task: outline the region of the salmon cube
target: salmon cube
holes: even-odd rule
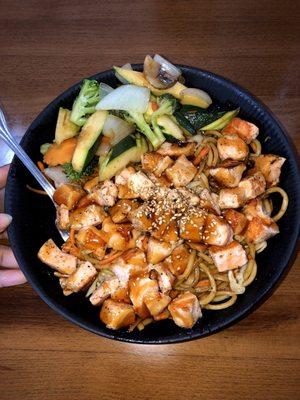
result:
[[[119,223],[128,221],[127,217],[128,213],[132,211],[137,209],[140,205],[136,201],[128,199],[123,199],[118,201],[118,203],[109,209],[109,212],[113,222],[115,223]]]
[[[163,156],[158,153],[154,152],[150,152],[143,155],[141,160],[143,169],[154,173],[155,176],[160,177],[164,171],[174,163],[174,161],[168,156]]]
[[[52,239],[50,239],[39,249],[38,256],[41,261],[62,274],[66,274],[68,275],[72,273],[76,270],[76,265],[77,261],[76,257],[70,254],[65,253],[58,248]]]
[[[57,207],[56,213],[57,219],[57,224],[60,229],[65,230],[69,229],[70,225],[69,210],[64,204],[61,204],[61,205]]]
[[[107,328],[115,330],[123,328],[129,326],[135,322],[135,315],[133,307],[131,305],[109,299],[104,301],[104,302],[100,312],[100,319],[107,327]]]
[[[244,214],[232,209],[231,209],[224,211],[224,216],[227,221],[231,227],[233,231],[234,234],[237,235],[241,234],[245,229],[248,223],[248,221]]]
[[[175,162],[173,166],[166,169],[166,175],[169,180],[172,181],[176,188],[177,187],[184,187],[193,180],[197,172],[197,168],[193,165],[193,163],[188,160],[185,155],[181,155]]]
[[[145,303],[150,313],[153,317],[155,317],[162,313],[166,308],[172,299],[167,295],[162,293],[158,293],[156,297],[151,298],[147,298],[145,299]]]
[[[103,209],[103,208],[96,204],[92,204],[87,206],[76,209],[70,213],[70,222],[71,228],[76,229],[74,230],[79,230],[85,227],[91,226],[95,226],[101,224],[106,216],[106,214]]]
[[[265,154],[254,158],[255,168],[262,173],[266,181],[268,187],[276,185],[279,181],[282,166],[286,160],[285,158],[270,154]]]
[[[107,298],[111,296],[116,292],[120,285],[120,281],[116,278],[112,278],[103,282],[100,287],[99,287],[94,291],[90,297],[90,301],[94,306],[98,306],[102,304]]]
[[[208,211],[213,212],[217,214],[220,214],[220,208],[218,203],[219,199],[217,195],[214,193],[210,193],[209,190],[205,189],[203,189],[199,195],[200,201],[200,207]]]
[[[175,157],[179,157],[183,155],[187,157],[193,156],[195,152],[196,143],[188,143],[184,145],[179,145],[174,143],[164,142],[161,146],[157,151],[158,154],[165,156]]]
[[[223,133],[230,134],[236,134],[248,144],[252,141],[258,136],[259,132],[259,130],[257,126],[251,123],[246,121],[239,118],[233,118],[231,122],[223,129]]]
[[[193,242],[198,242],[202,241],[203,231],[205,221],[207,213],[200,209],[194,212],[191,212],[181,218],[179,222],[180,236],[183,239]]]
[[[231,159],[232,160],[245,160],[249,153],[249,149],[247,145],[239,136],[235,135],[226,135],[218,139],[217,143],[217,147],[221,160]]]
[[[181,244],[174,249],[171,255],[171,262],[167,264],[170,271],[176,276],[183,274],[187,267],[190,256],[190,252],[188,248],[183,244]]]
[[[203,241],[205,244],[219,246],[223,246],[227,245],[231,240],[232,242],[233,233],[231,228],[227,221],[222,218],[217,216],[213,214],[208,214],[206,218],[203,233]]]
[[[56,189],[53,196],[53,199],[57,205],[64,205],[70,210],[75,207],[75,206],[82,197],[86,194],[84,190],[80,187],[72,184],[63,184]]]
[[[210,175],[219,183],[223,186],[228,187],[236,187],[239,183],[242,177],[243,172],[246,170],[246,165],[242,163],[235,166],[224,168],[226,167],[219,167],[211,168],[210,171]]]
[[[104,240],[102,238],[101,233],[98,229],[93,226],[89,226],[91,227],[83,228],[78,232],[76,236],[76,240],[80,247],[87,249],[92,251],[95,256],[100,260],[104,257],[106,249],[106,244]]]
[[[219,195],[219,205],[221,209],[227,209],[238,208],[242,206],[245,203],[244,194],[243,190],[238,187],[236,188],[221,189]]]
[[[146,204],[142,204],[141,206],[136,209],[133,210],[128,213],[128,218],[129,220],[132,224],[134,228],[140,231],[144,232],[148,232],[151,228],[154,221],[154,215],[152,210]]]
[[[171,244],[166,242],[157,240],[157,239],[150,237],[148,242],[147,255],[147,259],[148,263],[155,264],[156,264],[162,261],[172,253],[173,247]]]
[[[76,293],[83,289],[93,281],[97,274],[97,271],[93,265],[89,262],[84,262],[67,278],[62,278],[60,281],[62,288],[68,292]]]
[[[118,191],[117,187],[112,181],[108,180],[105,180],[100,186],[96,186],[88,196],[88,199],[93,202],[101,206],[104,206],[111,207],[115,204],[117,196],[118,196]]]
[[[225,246],[213,246],[209,248],[209,253],[213,260],[213,261],[219,272],[222,272],[238,268],[246,264],[248,260],[246,253],[243,247],[236,240]]]
[[[137,277],[131,279],[129,283],[129,295],[135,311],[141,318],[147,318],[149,315],[149,311],[144,301],[148,298],[152,298],[157,297],[159,289],[157,281],[151,279],[147,277],[141,277],[137,276]]]
[[[248,243],[258,243],[262,241],[264,241],[275,235],[279,233],[279,229],[277,224],[270,218],[266,218],[254,217],[249,223],[249,224],[245,233],[245,237]]]
[[[161,263],[163,264],[157,264],[149,267],[151,268],[150,273],[155,271],[156,275],[156,279],[158,282],[159,288],[162,293],[165,293],[170,291],[171,290],[174,283],[175,279],[174,275],[170,272],[169,268],[167,268],[167,264],[165,263]]]
[[[201,309],[197,297],[192,293],[187,291],[177,297],[169,304],[168,309],[175,324],[183,328],[192,328],[197,321],[202,315]]]
[[[129,177],[128,181],[128,185],[129,189],[138,194],[138,195],[141,199],[146,200],[152,196],[154,188],[154,184],[143,172],[139,171]]]
[[[122,258],[125,262],[126,263],[131,265],[134,266],[146,267],[147,264],[146,259],[145,253],[140,249],[138,248],[134,248],[127,251],[123,254],[122,253]]]
[[[257,172],[252,175],[246,178],[242,179],[238,186],[243,192],[244,197],[247,201],[248,200],[252,199],[260,195],[265,191],[266,187],[266,182],[262,173],[261,172]]]
[[[252,199],[244,206],[243,211],[245,215],[248,220],[252,220],[254,217],[269,218],[269,214],[266,211],[261,200],[259,199]]]

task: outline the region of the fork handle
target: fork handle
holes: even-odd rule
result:
[[[0,137],[5,143],[11,149],[24,165],[28,169],[48,195],[53,201],[53,197],[55,189],[54,188],[45,177],[37,167],[32,161],[23,149],[14,139],[10,133],[2,110],[0,109]]]

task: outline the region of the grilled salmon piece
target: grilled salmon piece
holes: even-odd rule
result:
[[[228,159],[241,161],[246,159],[249,153],[249,149],[246,143],[237,135],[228,134],[223,137],[220,137],[217,141],[217,147],[221,160],[225,160]]]
[[[60,283],[65,295],[69,295],[69,294],[78,292],[83,289],[93,281],[97,274],[97,270],[95,268],[91,263],[86,261],[81,263],[79,267],[67,278],[61,278]]]
[[[210,169],[210,175],[219,183],[223,186],[228,187],[236,187],[239,183],[242,177],[243,172],[246,170],[246,165],[242,163],[239,164],[231,167],[215,167]]]
[[[222,132],[228,134],[236,134],[248,144],[258,136],[259,132],[259,130],[257,126],[247,121],[243,120],[239,118],[233,118],[229,124],[224,128]]]
[[[192,328],[197,321],[202,315],[201,309],[197,297],[192,293],[187,291],[177,297],[169,304],[168,309],[175,324],[183,328]]]
[[[233,232],[229,224],[224,219],[213,214],[208,214],[205,221],[203,233],[203,242],[208,245],[223,246],[227,245],[231,240],[232,242]]]
[[[173,166],[168,168],[167,168],[165,172],[168,179],[173,182],[174,186],[177,187],[184,187],[193,180],[197,172],[197,168],[193,165],[193,163],[189,161],[185,155],[181,155],[175,162]]]
[[[254,217],[249,223],[247,229],[245,233],[245,237],[247,242],[255,244],[268,239],[279,233],[279,229],[277,224],[270,218]]]
[[[224,211],[224,216],[227,221],[231,227],[233,231],[234,234],[237,235],[241,234],[245,229],[248,223],[248,221],[244,214],[232,209],[231,209]]]
[[[161,146],[157,151],[158,154],[165,156],[175,157],[179,157],[183,155],[187,157],[193,156],[195,151],[196,144],[194,143],[188,143],[183,145],[179,145],[174,143],[164,142]]]
[[[66,274],[68,275],[72,273],[76,270],[76,266],[77,260],[75,256],[66,253],[60,250],[56,245],[52,239],[50,239],[39,249],[38,256],[41,261],[62,274]]]
[[[211,246],[209,249],[209,253],[213,260],[215,265],[219,272],[223,272],[240,267],[246,264],[248,260],[246,253],[243,247],[236,241],[232,241],[231,243],[226,246]]]
[[[153,280],[147,277],[138,276],[131,279],[129,283],[129,295],[135,311],[141,318],[146,318],[150,315],[148,308],[146,307],[145,300],[148,298],[153,298],[157,296],[159,291],[157,280]]]
[[[131,305],[121,302],[115,301],[111,299],[104,300],[104,302],[100,312],[100,320],[110,329],[116,330],[122,328],[129,326],[135,322],[135,315],[133,307]]]
[[[271,187],[276,185],[279,181],[282,166],[286,160],[285,158],[270,154],[265,154],[254,158],[255,168],[262,173],[267,183],[267,187]]]
[[[76,185],[72,184],[63,184],[56,189],[53,196],[53,199],[57,205],[65,205],[69,210],[73,209],[80,199],[86,194],[84,190],[80,187]]]

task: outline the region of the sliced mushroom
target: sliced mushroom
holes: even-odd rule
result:
[[[175,84],[182,72],[176,67],[160,56],[156,54],[154,58],[150,57],[152,56],[147,55],[144,62],[144,73],[148,82],[156,88],[161,89],[165,89]]]

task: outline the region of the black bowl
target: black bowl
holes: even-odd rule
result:
[[[267,249],[257,257],[258,271],[256,279],[232,307],[221,311],[205,311],[202,319],[197,322],[193,329],[185,330],[178,327],[170,320],[151,325],[141,332],[137,331],[130,333],[123,331],[115,332],[106,328],[99,320],[99,310],[91,306],[83,293],[67,297],[63,295],[57,279],[47,267],[38,260],[37,253],[40,247],[47,239],[52,238],[59,246],[62,241],[54,225],[55,209],[49,199],[26,190],[26,184],[37,186],[34,180],[15,156],[12,163],[7,183],[5,200],[6,212],[13,216],[13,221],[9,229],[9,239],[17,260],[28,281],[40,296],[51,308],[71,321],[92,332],[108,338],[135,343],[156,344],[181,342],[206,336],[225,328],[241,319],[266,299],[290,265],[292,260],[299,231],[300,197],[299,175],[295,153],[283,128],[269,110],[245,90],[226,79],[209,72],[181,65],[188,86],[201,88],[210,93],[213,98],[221,102],[229,102],[241,109],[241,116],[259,126],[261,132],[259,137],[264,151],[280,155],[287,159],[282,172],[281,185],[289,195],[290,202],[286,213],[279,223],[281,233],[269,240]],[[39,145],[53,140],[58,110],[60,106],[70,108],[81,84],[77,83],[58,97],[46,107],[30,126],[21,142],[22,146],[33,160],[40,160]],[[118,82],[110,69],[91,77],[114,86]],[[140,64],[133,67],[140,69]]]

